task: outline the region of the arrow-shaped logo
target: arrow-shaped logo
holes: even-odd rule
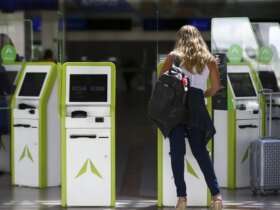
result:
[[[27,145],[25,145],[24,149],[20,157],[19,161],[23,160],[26,156],[27,157],[33,162],[34,162],[30,151]]]
[[[99,172],[90,159],[87,159],[80,170],[75,178],[78,178],[84,174],[87,173],[88,170],[90,170],[92,174],[100,178],[102,178],[101,174]]]
[[[249,155],[250,146],[249,145],[245,152],[241,161],[241,163],[243,163],[248,159]]]
[[[199,179],[199,177],[195,171],[192,166],[189,162],[188,160],[186,163],[187,171],[193,176]]]

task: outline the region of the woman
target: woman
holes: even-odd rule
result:
[[[190,87],[188,91],[188,108],[190,111],[190,118],[188,121],[187,125],[180,124],[171,131],[169,135],[171,163],[178,199],[176,209],[181,210],[185,209],[187,204],[186,185],[184,179],[184,171],[185,141],[185,134],[187,135],[191,150],[199,165],[204,175],[207,184],[212,194],[212,207],[215,209],[222,209],[222,198],[211,160],[206,147],[208,140],[213,137],[215,130],[206,108],[204,98],[213,96],[220,88],[220,82],[219,73],[215,57],[210,53],[198,29],[189,25],[185,25],[177,32],[175,48],[167,57],[162,68],[161,75],[171,67],[173,63],[178,63],[188,77],[190,83]],[[208,77],[210,77],[211,87],[207,89],[207,85]]]

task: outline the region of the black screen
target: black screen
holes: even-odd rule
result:
[[[25,74],[24,80],[20,91],[19,96],[35,97],[39,96],[44,82],[46,77],[47,73],[35,72],[30,72]]]
[[[251,97],[256,96],[256,94],[250,77],[249,73],[229,73],[229,79],[230,79],[233,90],[236,97]]]
[[[262,84],[262,87],[265,89],[270,89],[274,91],[272,92],[278,92],[279,90],[279,88],[277,84],[277,80],[275,75],[274,72],[270,71],[259,71],[258,74],[259,72],[259,77]]]
[[[107,79],[108,81],[107,74],[103,75],[81,74],[83,75],[70,75],[70,97],[69,101],[72,102],[107,102]]]

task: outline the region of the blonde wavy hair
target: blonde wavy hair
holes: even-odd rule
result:
[[[202,37],[201,33],[199,31],[196,27],[189,25],[185,25],[181,27],[181,29],[177,32],[176,36],[176,40],[175,47],[172,53],[180,57],[182,67],[183,66],[190,67],[192,69],[188,69],[194,73],[196,73],[201,74],[206,65],[210,62],[216,62],[215,57],[210,53],[206,44]]]

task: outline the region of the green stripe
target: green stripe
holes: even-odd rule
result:
[[[66,127],[65,125],[66,111],[66,70],[67,66],[64,64],[62,69],[60,73],[61,75],[61,91],[60,89],[61,97],[60,101],[61,105],[60,111],[61,129],[61,205],[64,207],[68,206],[67,205],[67,167],[66,169],[67,158],[66,160],[67,154],[66,135]]]
[[[112,63],[106,63],[103,65],[107,66],[106,65],[111,67],[111,105],[110,109],[111,113],[111,156],[111,206],[114,207],[116,202],[116,123],[115,119],[116,103],[116,68],[114,64]]]
[[[235,107],[233,103],[233,94],[230,88],[228,88],[228,146],[227,150],[228,154],[228,172],[227,170],[228,176],[228,187],[231,189],[235,189],[236,187],[236,162],[235,164],[236,156],[236,112]]]
[[[261,136],[263,136],[267,135],[266,132],[266,113],[267,109],[266,104],[266,99],[263,95],[259,97],[259,99],[260,109],[262,113],[262,119],[261,124],[262,122],[261,132]],[[252,70],[251,71],[252,76],[258,92],[262,90],[263,89],[262,84],[261,82],[258,74],[257,71],[253,70],[253,68],[254,67],[250,66]]]
[[[157,203],[158,207],[162,207],[163,205],[163,142],[164,138],[162,134],[158,128],[157,131],[157,193],[158,201]],[[160,71],[163,66],[163,63],[159,63],[157,67],[157,75],[159,75]]]
[[[164,138],[159,129],[157,129],[157,141],[158,147],[157,151],[158,167],[157,177],[158,177],[157,187],[158,197],[158,206],[161,207],[163,206],[163,142]]]

